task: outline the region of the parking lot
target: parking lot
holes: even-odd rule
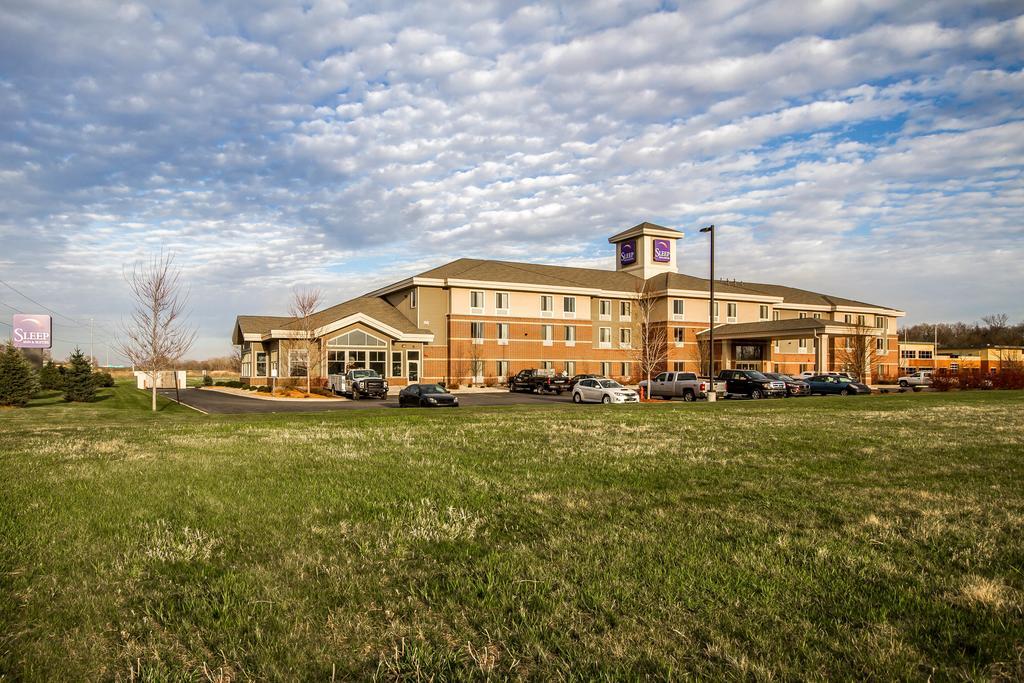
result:
[[[207,413],[220,414],[325,412],[330,411],[372,408],[398,408],[397,396],[390,397],[386,400],[367,399],[356,401],[328,400],[312,399],[289,401],[271,400],[200,389],[191,388],[180,390],[180,403]],[[460,406],[492,406],[563,403],[572,403],[568,392],[561,395],[548,394],[513,393],[505,392],[458,393]],[[159,390],[164,397],[175,400],[175,390]]]

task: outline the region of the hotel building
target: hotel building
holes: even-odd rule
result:
[[[420,381],[497,384],[524,368],[549,368],[567,373],[597,373],[627,381],[638,380],[639,302],[653,301],[652,325],[663,329],[666,342],[664,369],[707,372],[700,352],[706,352],[710,302],[708,280],[676,272],[677,242],[684,234],[652,223],[642,223],[609,238],[614,248],[615,270],[606,270],[462,258],[320,311],[311,317],[316,347],[310,355],[297,320],[290,317],[239,315],[231,339],[242,348],[242,380],[256,385],[313,375],[317,379],[355,367],[374,368],[394,386]],[[742,368],[797,373],[806,370],[842,370],[850,355],[848,339],[867,336],[872,350],[873,379],[895,377],[900,366],[895,320],[905,314],[901,310],[780,285],[715,281],[715,369]]]

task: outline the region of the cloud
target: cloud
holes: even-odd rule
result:
[[[781,282],[907,308],[912,320],[972,318],[995,309],[1023,318],[1018,262],[1024,255],[1021,95],[1024,17],[1009,4],[850,2],[687,3],[675,10],[660,2],[515,3],[195,3],[41,2],[0,7],[6,38],[0,45],[0,263],[5,279],[76,319],[94,317],[110,328],[125,310],[121,266],[160,248],[175,250],[196,293],[196,316],[203,341],[197,355],[223,353],[234,314],[284,311],[292,284],[318,283],[335,301],[463,255],[610,266],[606,236],[644,219],[684,228],[713,221],[722,228],[721,268],[732,278]],[[704,273],[704,244],[693,233],[681,244],[683,270]],[[9,291],[0,300],[21,307]]]

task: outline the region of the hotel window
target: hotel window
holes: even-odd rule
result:
[[[576,307],[576,297],[563,297],[563,311],[564,317],[570,318],[575,317]]]
[[[497,323],[497,339],[499,345],[507,345],[509,337],[509,323]]]
[[[603,299],[599,301],[599,320],[611,320],[611,301]]]
[[[541,311],[541,317],[551,317],[553,313],[553,296],[549,295],[541,295],[540,299]]]
[[[806,313],[804,312],[800,312],[799,314],[799,318],[801,319],[805,319],[806,317]]]
[[[409,299],[410,303],[410,308],[414,309],[417,307],[418,297],[418,291],[415,287],[410,291],[410,295]]]
[[[625,378],[631,377],[631,363],[627,362],[621,362],[621,376]]]
[[[383,351],[368,351],[369,361],[368,367],[378,373],[381,377],[385,376],[387,365],[387,354]]]
[[[470,292],[471,299],[470,301],[472,313],[483,313],[484,307],[484,292],[481,291],[474,290]]]
[[[566,361],[565,366],[565,374],[571,377],[576,374],[576,365],[574,361]]]
[[[774,342],[774,353],[780,353],[780,350],[781,344],[779,339],[775,339]]]
[[[544,345],[551,345],[553,337],[553,325],[545,324],[541,326],[541,337]]]
[[[673,312],[672,319],[678,321],[683,320],[685,313],[685,301],[681,299],[673,299],[672,306],[673,304]]]
[[[610,348],[611,344],[611,327],[600,327],[599,330],[599,347]]]
[[[631,302],[627,301],[621,301],[619,306],[620,310],[619,316],[620,320],[631,320]]]
[[[780,311],[774,309],[773,314],[773,320],[780,320],[781,316]]]
[[[507,315],[509,306],[509,294],[506,292],[497,292],[495,296],[496,314],[501,315]]]
[[[875,316],[875,327],[881,329],[886,329],[886,319],[882,316]]]
[[[950,366],[950,369],[951,373],[955,374],[957,373],[959,368],[959,364],[956,362],[951,362],[949,368]]]
[[[673,361],[673,371],[685,371],[685,361]]]
[[[620,328],[620,348],[631,348],[631,334],[632,330],[629,328]]]
[[[267,374],[267,353],[263,352],[258,352],[255,354],[256,358],[256,376],[261,377],[265,377]]]
[[[807,339],[798,339],[798,353],[807,353]]]
[[[736,303],[731,303],[727,303],[727,322],[733,323],[737,322],[737,313],[738,307]]]
[[[863,327],[866,323],[866,319],[864,315],[858,315],[857,318],[857,325]]]
[[[900,353],[901,358],[906,359],[912,359],[917,358],[917,354],[916,350],[901,350]]]
[[[295,349],[290,349],[288,355],[288,377],[303,377],[307,376],[308,370],[308,351],[304,349],[299,350]]]
[[[611,372],[611,362],[601,362],[600,367],[601,375],[606,377],[610,376]]]
[[[497,364],[497,374],[498,378],[503,380],[507,380],[509,373],[509,362],[504,360],[498,360],[496,366]]]
[[[241,367],[240,376],[243,377],[250,377],[251,375],[250,370],[251,364],[247,361],[241,363]]]
[[[719,322],[719,302],[715,301],[713,308],[713,318],[714,322]]]
[[[402,355],[401,351],[393,351],[391,354],[391,377],[399,377],[403,376],[403,370]]]
[[[885,349],[885,340],[882,338],[877,338],[876,341],[876,350],[880,351],[884,351]]]
[[[681,345],[684,344],[685,338],[685,328],[677,327],[673,329],[674,340],[677,345]]]
[[[484,323],[480,322],[471,322],[471,336],[474,341],[479,341],[483,339],[484,335]]]
[[[576,327],[574,326],[568,325],[564,327],[564,340],[567,342],[576,342]]]
[[[552,361],[542,361],[541,364],[541,368],[546,370],[553,369],[553,365]]]
[[[766,321],[769,317],[769,309],[768,305],[759,305],[759,320]]]
[[[930,350],[921,350],[918,355],[918,358],[923,359],[932,359],[934,353]]]
[[[815,319],[821,319],[821,314],[819,313],[813,313],[812,317]]]
[[[848,324],[852,322],[852,316],[849,314],[845,314],[844,317],[844,322]]]

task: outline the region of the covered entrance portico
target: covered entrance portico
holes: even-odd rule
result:
[[[810,365],[815,372],[833,371],[837,363],[834,350],[835,339],[866,335],[874,344],[874,339],[885,335],[883,330],[858,326],[844,322],[814,318],[797,318],[762,322],[719,325],[714,328],[716,369],[746,369],[770,372],[778,366],[787,366],[782,371],[797,372],[790,367]],[[786,352],[781,351],[781,342],[796,342],[795,348]],[[697,334],[698,340],[707,341],[710,331],[704,330]]]

